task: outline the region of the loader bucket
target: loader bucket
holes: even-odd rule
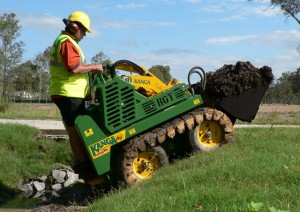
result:
[[[206,84],[202,87],[209,101],[207,101],[208,106],[216,108],[226,113],[234,124],[236,119],[243,121],[251,122],[255,117],[259,108],[259,106],[270,84],[274,78],[271,67],[265,66],[260,68],[256,68],[249,62],[238,61],[235,65],[225,65],[214,72],[208,72],[206,75]],[[201,87],[199,88],[195,92],[201,94]]]
[[[233,117],[242,121],[251,122],[255,117],[259,108],[259,106],[268,88],[268,86],[261,86],[257,88],[252,88],[248,90],[237,96],[233,96],[223,97],[220,102],[219,105],[223,111],[230,115],[229,116]]]

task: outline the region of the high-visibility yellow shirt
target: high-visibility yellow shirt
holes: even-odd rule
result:
[[[65,65],[61,53],[61,45],[65,40],[69,39],[77,49],[80,55],[80,63],[84,63],[85,59],[82,51],[80,47],[74,39],[67,34],[63,34],[63,33],[58,36],[53,45],[51,49],[50,62],[50,96],[55,95],[59,95],[63,96],[72,97],[85,98],[89,92],[89,77],[88,73],[80,74],[75,74],[69,71]]]

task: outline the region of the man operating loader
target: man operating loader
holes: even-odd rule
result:
[[[81,11],[74,11],[68,18],[62,20],[65,24],[65,28],[55,40],[51,49],[50,64],[50,95],[52,100],[56,104],[60,111],[64,124],[69,135],[70,146],[79,163],[79,173],[86,173],[91,171],[86,153],[83,147],[82,142],[75,128],[74,123],[77,116],[85,113],[85,99],[88,95],[90,91],[88,72],[102,72],[103,68],[101,64],[85,64],[85,60],[83,52],[78,44],[83,38],[87,32],[91,33],[90,24],[90,19],[87,14]]]

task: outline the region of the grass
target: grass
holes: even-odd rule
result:
[[[0,152],[0,185],[11,190],[16,190],[22,181],[25,181],[33,177],[40,176],[44,174],[49,175],[54,168],[58,168],[64,165],[72,165],[74,161],[68,142],[57,142],[47,139],[37,139],[40,132],[38,129],[26,126],[13,124],[0,124],[0,135],[1,139]]]
[[[300,177],[299,173],[300,167],[300,148],[299,141],[300,133],[298,129],[275,128],[263,129],[254,128],[248,129],[236,129],[236,141],[231,144],[225,145],[215,151],[209,152],[199,152],[161,169],[151,180],[143,182],[131,187],[114,190],[109,194],[99,196],[92,202],[87,211],[190,211],[249,211],[250,204],[259,203],[263,204],[261,211],[268,211],[272,207],[283,210],[297,211],[300,207],[300,198],[299,187]],[[74,160],[67,142],[55,142],[47,139],[37,140],[38,130],[31,127],[9,124],[0,124],[0,136],[2,137],[0,149],[0,190],[15,190],[20,182],[35,176],[48,175],[53,169],[72,164]]]
[[[299,129],[275,128],[247,128],[236,129],[234,143],[226,145],[212,152],[199,152],[187,158],[176,161],[172,164],[161,169],[151,180],[126,188],[115,189],[108,194],[101,194],[92,202],[86,211],[203,211],[254,211],[261,206],[260,211],[268,211],[272,208],[278,210],[298,211],[300,207],[300,195],[299,191],[300,173],[300,148],[299,141],[300,133]],[[3,195],[2,191],[15,191],[21,182],[44,174],[49,175],[53,169],[68,165],[73,166],[74,160],[68,142],[57,142],[46,139],[37,139],[40,131],[32,127],[10,124],[0,124],[0,134],[1,138],[0,153],[0,201]],[[11,118],[15,117],[33,119],[41,117],[49,119],[59,119],[59,115],[54,105],[47,106],[39,105],[38,108],[43,112],[38,112],[37,104],[29,105],[13,104],[4,112],[0,114],[0,118]],[[279,115],[274,119],[269,118],[268,125],[281,118]]]
[[[48,119],[57,120],[61,120],[60,112],[54,103],[43,104],[33,103],[12,103],[4,105],[6,106],[5,108],[3,105],[2,103],[3,109],[0,112],[0,118],[15,119],[39,119],[43,120]],[[0,109],[1,107],[1,102],[0,104]]]
[[[295,129],[240,129],[236,130],[236,142],[222,147],[216,151],[205,153],[198,153],[186,159],[178,161],[171,165],[162,169],[153,179],[122,190],[114,191],[112,194],[98,200],[89,207],[89,211],[197,211],[201,210],[206,211],[249,211],[251,203],[263,203],[262,211],[268,211],[272,207],[277,209],[295,211],[300,208],[300,197],[299,188],[300,177],[299,173],[300,167],[300,148],[298,139],[300,135],[299,130]]]

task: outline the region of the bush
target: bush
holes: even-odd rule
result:
[[[9,107],[9,104],[4,102],[0,102],[0,113],[5,113]]]

